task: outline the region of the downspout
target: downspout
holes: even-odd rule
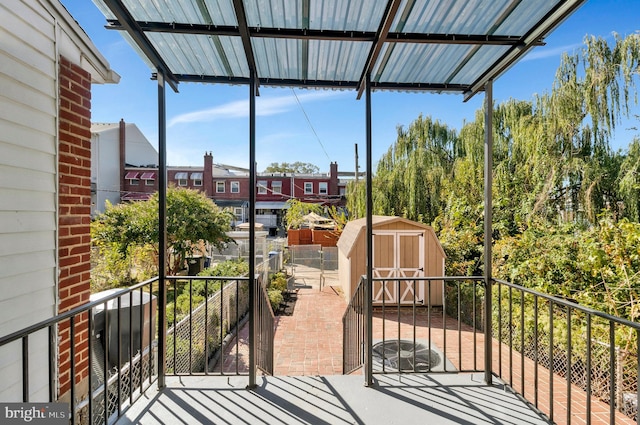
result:
[[[372,345],[373,341],[372,324],[372,306],[373,250],[372,216],[373,212],[372,189],[372,119],[370,73],[367,73],[365,84],[366,120],[366,167],[367,171],[366,178],[366,226],[367,232],[366,245],[367,249],[366,272],[366,282],[364,294],[365,300],[365,366],[365,386],[373,386]]]
[[[485,321],[484,325],[485,329],[484,343],[485,365],[485,381],[488,386],[492,383],[492,286],[493,282],[492,273],[492,170],[493,159],[492,157],[493,149],[493,97],[492,93],[493,81],[489,80],[485,85],[485,132],[484,155],[484,248],[484,269],[485,301],[484,305],[485,315]]]
[[[158,178],[159,208],[158,217],[159,239],[159,256],[158,301],[159,309],[158,316],[159,320],[158,351],[158,387],[161,389],[165,387],[166,363],[166,282],[167,260],[166,208],[167,188],[166,117],[165,80],[164,75],[160,69],[157,73],[158,93],[158,134],[159,172]]]

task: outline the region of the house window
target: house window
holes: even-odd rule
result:
[[[187,186],[188,173],[184,172],[179,172],[175,174],[175,178],[178,182],[178,186]]]
[[[238,221],[242,221],[243,217],[243,208],[241,207],[235,207],[234,210],[234,214],[237,222]]]
[[[271,183],[272,189],[272,193],[275,194],[281,194],[282,192],[282,182],[280,181],[272,181]]]
[[[219,193],[224,193],[225,191],[225,182],[223,181],[217,181],[216,184],[216,192]]]
[[[239,193],[240,191],[240,186],[238,181],[234,181],[230,182],[230,192],[233,193]]]
[[[328,183],[326,182],[319,182],[319,186],[318,191],[319,194],[324,195],[328,194]]]
[[[141,178],[141,179],[145,181],[145,185],[148,186],[152,186],[154,185],[155,177],[155,173],[153,172],[143,172]]]
[[[267,194],[267,181],[258,181],[258,194]]]
[[[193,185],[196,186],[202,186],[203,177],[203,173],[199,172],[195,172],[197,173],[191,173],[191,180],[193,181]]]
[[[304,185],[304,193],[307,194],[312,194],[313,192],[313,182],[305,182]]]
[[[125,175],[125,179],[128,180],[130,185],[139,185],[139,174],[138,172],[130,171],[132,172],[129,172]]]

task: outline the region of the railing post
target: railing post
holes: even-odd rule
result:
[[[484,269],[485,297],[484,310],[485,308],[485,337],[484,344],[485,366],[485,381],[489,386],[492,382],[492,273],[492,167],[493,135],[492,131],[493,123],[492,115],[493,111],[492,80],[488,80],[485,86],[485,133],[484,156]]]

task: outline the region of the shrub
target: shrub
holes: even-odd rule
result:
[[[268,291],[268,297],[272,307],[273,312],[277,311],[280,305],[283,301],[284,299],[281,291],[272,289]]]
[[[283,272],[277,272],[270,276],[269,288],[273,290],[278,290],[281,292],[287,291],[287,282],[288,280],[286,274]]]

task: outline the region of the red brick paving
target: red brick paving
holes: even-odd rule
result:
[[[346,307],[345,299],[333,287],[327,286],[321,291],[316,288],[300,288],[293,316],[277,316],[274,346],[275,375],[329,375],[342,373],[342,316]],[[483,369],[484,335],[478,330],[475,334],[470,326],[461,324],[458,332],[458,321],[446,318],[447,330],[443,331],[442,309],[432,309],[430,333],[427,324],[427,316],[424,312],[417,315],[416,339],[422,341],[429,340],[445,352],[448,359],[459,371],[479,370]],[[571,416],[567,421],[567,385],[566,378],[553,374],[553,421],[558,424],[586,424],[586,393],[576,386],[571,385]],[[524,387],[521,375],[521,356],[514,351],[510,360],[508,346],[502,344],[502,379],[533,403],[535,399],[534,362],[526,357],[524,364]],[[240,331],[239,344],[232,343],[225,354],[224,373],[236,373],[236,359],[240,373],[248,373],[247,326]],[[384,339],[398,338],[397,310],[388,309],[383,320],[379,311],[374,314],[373,325],[374,340],[383,338],[382,325],[385,322]],[[549,371],[538,365],[537,408],[546,414],[550,413]],[[609,424],[609,405],[593,398],[591,406],[591,424]],[[402,312],[400,319],[400,336],[404,339],[413,339],[412,314]],[[493,372],[499,371],[498,341],[493,339]],[[615,424],[636,424],[630,418],[616,412]],[[236,347],[240,354],[236,357]]]

